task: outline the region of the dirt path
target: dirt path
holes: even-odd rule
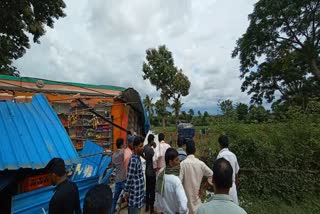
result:
[[[128,213],[128,209],[126,208],[125,208],[121,210],[120,213],[121,214],[127,214]],[[148,214],[148,212],[145,212],[145,208],[142,208],[141,210],[141,214]]]

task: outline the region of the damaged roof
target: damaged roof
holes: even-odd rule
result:
[[[44,95],[40,94],[35,95],[30,103],[17,103],[9,101],[0,102],[0,170],[15,170],[21,168],[28,168],[37,169],[44,168],[49,161],[54,157],[59,157],[63,159],[67,165],[80,162],[79,157],[66,131],[58,117],[46,99]]]

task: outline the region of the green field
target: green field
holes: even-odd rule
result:
[[[217,140],[219,135],[224,133],[229,136],[231,149],[237,155],[240,167],[244,171],[240,171],[240,187],[239,194],[241,206],[249,213],[291,213],[320,213],[320,181],[319,177],[320,161],[320,123],[306,123],[299,121],[284,123],[262,124],[247,124],[239,123],[217,124],[209,126],[196,127],[196,132],[195,141],[197,145],[197,156],[204,161],[211,167],[214,159],[218,152],[218,145]],[[167,142],[172,141],[172,146],[176,147],[176,127],[166,127],[164,131],[161,127],[151,128],[158,133],[163,131],[166,135]],[[203,135],[199,130],[207,128],[207,133]]]

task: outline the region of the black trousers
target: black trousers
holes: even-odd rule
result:
[[[146,176],[146,206],[153,210],[153,208],[155,200],[155,192],[156,180],[156,176]]]

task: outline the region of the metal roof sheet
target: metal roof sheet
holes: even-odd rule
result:
[[[106,85],[101,85],[89,84],[70,82],[57,81],[51,80],[44,80],[43,81],[44,84],[55,85],[66,85],[80,87],[92,88],[101,89],[111,90],[120,91],[124,91],[127,89],[123,87],[122,87]],[[5,75],[0,75],[0,80],[7,80],[24,82],[35,83],[39,80],[41,80],[43,79],[38,78],[26,77],[17,77]]]
[[[60,120],[46,99],[42,94],[35,95],[30,103],[17,103],[9,101],[0,102],[0,170],[8,169],[11,170],[22,168],[30,168],[35,169],[44,168],[49,161],[54,157],[59,157],[63,159],[67,165],[79,162],[79,157],[67,133]]]
[[[43,213],[44,210],[47,214],[49,210],[49,202],[54,192],[54,186],[49,186],[29,192],[24,193],[16,195],[12,197],[12,207],[11,213],[16,214],[28,214]],[[75,181],[78,187],[80,200],[80,206],[83,207],[84,199],[86,194],[94,185],[98,184],[98,177],[92,177],[79,181]]]
[[[89,140],[87,140],[80,154],[80,156],[88,156],[86,157],[82,157],[81,160],[81,164],[77,164],[72,180],[74,181],[96,176],[97,175],[102,156],[103,148],[100,146],[94,143]]]

